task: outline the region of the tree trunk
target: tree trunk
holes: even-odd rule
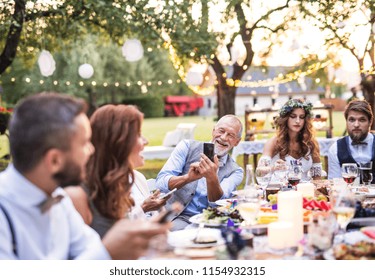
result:
[[[375,116],[375,100],[374,96],[375,90],[375,74],[370,74],[372,75],[363,76],[362,79],[361,84],[362,90],[365,100],[367,100],[371,106],[372,108],[373,115]],[[371,130],[375,130],[375,122],[373,121],[372,123]]]
[[[25,0],[16,0],[15,3],[15,7],[13,15],[13,20],[8,33],[4,49],[0,56],[0,74],[4,73],[7,68],[11,65],[16,55],[17,47],[19,44],[21,34],[24,20],[25,12]]]
[[[222,78],[218,79],[217,91],[218,113],[218,118],[220,118],[225,115],[230,114],[235,114],[235,97],[236,89],[235,87],[231,87],[226,84],[226,80],[225,78]]]

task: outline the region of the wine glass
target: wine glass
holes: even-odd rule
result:
[[[295,190],[302,177],[303,169],[302,171],[302,166],[298,165],[291,165],[287,174],[287,177],[289,185]]]
[[[239,200],[236,208],[239,212],[241,216],[244,220],[245,227],[250,227],[256,224],[257,222],[257,218],[260,208],[260,203],[259,199],[255,196],[251,197],[247,196]]]
[[[276,179],[278,179],[281,183],[281,187],[283,187],[287,185],[287,179],[288,167],[285,161],[279,160],[274,164],[274,172]]]
[[[334,213],[337,223],[339,226],[339,232],[341,236],[342,241],[345,241],[345,236],[346,228],[349,223],[354,216],[355,215],[356,199],[354,195],[350,190],[346,189],[342,189],[340,192],[336,192],[331,195],[330,199],[332,208],[332,212]]]
[[[256,178],[258,184],[262,190],[263,196],[264,199],[265,197],[265,191],[271,179],[272,175],[272,170],[271,166],[267,165],[258,166],[260,165],[258,165],[255,172]]]
[[[347,184],[347,186],[350,190],[352,187],[352,185],[354,181],[358,175],[358,167],[356,163],[343,163],[341,169],[341,173],[344,180]]]

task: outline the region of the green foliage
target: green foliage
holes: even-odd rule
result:
[[[146,118],[161,117],[164,115],[164,103],[162,98],[157,96],[145,95],[143,96],[129,97],[125,99],[124,99],[122,103],[135,105],[144,113],[144,117]]]
[[[72,44],[72,48],[55,53],[51,52],[56,62],[56,69],[51,77],[43,77],[35,60],[31,66],[26,65],[24,60],[17,58],[11,66],[1,77],[1,82],[3,89],[3,100],[10,104],[14,104],[22,97],[44,91],[52,91],[68,93],[86,99],[94,105],[105,103],[117,103],[128,96],[139,96],[145,93],[157,96],[174,95],[182,95],[191,92],[184,83],[176,83],[179,77],[168,58],[167,52],[163,49],[155,49],[151,52],[145,51],[144,57],[136,63],[126,61],[121,52],[121,46],[114,42],[108,41],[105,36],[93,35],[87,35]],[[84,63],[90,63],[94,69],[94,75],[90,80],[84,80],[78,74],[78,67]],[[174,83],[168,84],[169,79]],[[82,87],[79,82],[85,83]],[[94,80],[96,85],[91,85]],[[142,82],[142,87],[137,83]]]

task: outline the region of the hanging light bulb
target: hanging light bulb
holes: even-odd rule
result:
[[[139,60],[143,57],[144,51],[143,47],[141,43],[138,39],[130,39],[126,41],[122,47],[122,53],[126,60],[132,62],[138,61]]]
[[[38,64],[41,74],[46,77],[51,76],[54,72],[56,68],[56,64],[54,59],[50,52],[43,49],[39,56],[38,60]]]
[[[88,79],[92,77],[94,73],[94,69],[93,69],[92,65],[86,63],[81,65],[80,64],[78,71],[79,75],[84,79]]]

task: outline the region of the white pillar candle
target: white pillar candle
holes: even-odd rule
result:
[[[299,191],[301,192],[303,197],[314,197],[315,193],[315,187],[313,183],[299,183],[297,186],[297,191]]]
[[[283,222],[277,221],[279,222],[273,222],[268,225],[268,246],[273,249],[283,249],[287,248],[292,247],[294,246],[293,233],[293,224],[290,222]]]
[[[293,246],[297,246],[299,241],[303,238],[303,202],[302,193],[297,191],[284,191],[278,193],[278,221],[288,222],[292,222],[292,234]]]

